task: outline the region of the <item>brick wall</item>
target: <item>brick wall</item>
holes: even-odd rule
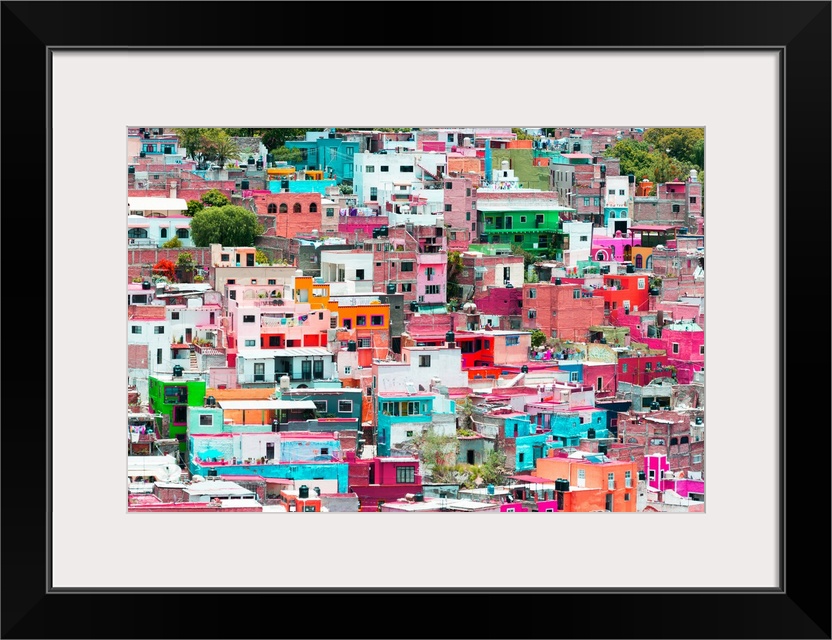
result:
[[[139,247],[128,247],[127,252],[128,276],[128,283],[132,281],[133,277],[150,277],[150,269],[141,267],[154,266],[159,260],[166,259],[176,263],[180,253],[190,253],[197,266],[209,267],[211,263],[210,248],[185,247],[168,249]]]

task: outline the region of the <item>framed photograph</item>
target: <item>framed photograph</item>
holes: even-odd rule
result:
[[[356,623],[362,635],[481,637],[490,635],[613,638],[830,638],[828,435],[806,395],[795,390],[796,372],[814,371],[813,334],[817,256],[823,273],[829,270],[830,2],[617,2],[400,5],[403,18],[382,15],[372,3],[321,4],[319,25],[314,5],[302,22],[274,3],[156,3],[2,2],[2,15],[6,342],[4,362],[2,630],[3,638],[250,637],[280,633],[270,605],[310,607],[322,625],[329,607],[342,630],[308,630],[309,637],[350,635]],[[161,127],[704,126],[707,164],[708,342],[708,497],[702,514],[569,514],[553,518],[470,516],[437,521],[429,513],[403,522],[404,514],[336,514],[292,519],[242,514],[128,514],[124,497],[125,260],[124,251],[126,128],[142,123]],[[457,622],[436,622],[412,609],[403,625],[376,631],[373,621],[381,594],[400,596],[390,604],[431,603]],[[39,284],[32,311],[14,295],[23,281]],[[455,594],[475,599],[460,618]],[[244,624],[230,612],[244,602]],[[29,320],[42,317],[44,329],[34,332]],[[43,264],[43,277],[24,277]],[[217,610],[231,617],[226,632]]]

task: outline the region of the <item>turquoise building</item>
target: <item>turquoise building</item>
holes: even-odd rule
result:
[[[286,141],[285,146],[289,148],[296,148],[300,150],[302,155],[302,160],[296,163],[297,169],[322,170],[325,178],[334,180],[335,184],[347,183],[352,184],[354,173],[354,155],[360,150],[359,141],[350,141],[337,137],[332,132],[326,131],[320,133],[317,139],[298,141]]]

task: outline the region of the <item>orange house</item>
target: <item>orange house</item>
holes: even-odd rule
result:
[[[552,480],[566,480],[569,484],[568,490],[562,490],[562,507],[559,493],[559,510],[570,512],[592,512],[596,511],[633,512],[637,511],[637,488],[638,472],[637,463],[633,461],[592,462],[584,458],[549,457],[537,459],[534,475]],[[602,460],[600,456],[594,460]]]

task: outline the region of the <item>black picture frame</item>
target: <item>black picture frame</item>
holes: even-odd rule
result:
[[[365,2],[324,3],[327,27],[265,30],[262,25],[281,16],[285,26],[287,4],[260,2],[2,2],[3,180],[2,202],[6,231],[1,259],[7,287],[3,359],[2,502],[2,638],[46,638],[263,637],[300,634],[277,609],[311,606],[318,610],[305,637],[435,637],[728,638],[830,638],[829,436],[814,394],[797,394],[797,383],[814,388],[817,363],[828,364],[824,355],[804,357],[825,335],[804,330],[816,323],[815,306],[828,295],[815,271],[829,272],[830,2],[595,2],[425,3],[399,4],[404,14],[386,16],[387,5]],[[170,30],[142,28],[144,16],[161,14],[176,34],[175,46],[196,49],[275,46],[309,47],[315,38],[331,47],[384,49],[442,47],[469,49],[548,47],[651,49],[687,47],[709,50],[775,49],[781,52],[783,94],[781,230],[780,259],[781,341],[772,360],[781,372],[781,496],[747,496],[759,500],[780,500],[781,589],[640,594],[588,589],[569,593],[404,591],[396,599],[371,591],[271,595],[259,592],[191,594],[88,592],[54,594],[49,588],[47,541],[50,477],[49,429],[58,428],[47,398],[60,373],[52,368],[49,345],[60,336],[60,323],[46,301],[61,269],[47,259],[56,240],[48,231],[56,202],[41,160],[48,157],[50,51],[62,48],[98,50],[172,46]],[[32,331],[31,313],[18,313],[17,295],[44,300],[43,352],[31,341],[20,340],[23,330]],[[243,628],[211,614],[223,597],[231,600],[221,608],[229,613],[246,601]],[[431,44],[425,32],[441,10],[449,36]],[[495,613],[516,611],[514,629],[495,627]],[[593,41],[586,42],[587,28],[549,30],[548,25],[586,25],[592,22]],[[251,28],[231,28],[221,15],[234,16],[234,24],[251,20]],[[411,11],[419,28],[409,31],[407,13]],[[373,25],[356,38],[355,25]],[[794,391],[786,394],[786,373]],[[300,13],[295,24],[306,24]]]

